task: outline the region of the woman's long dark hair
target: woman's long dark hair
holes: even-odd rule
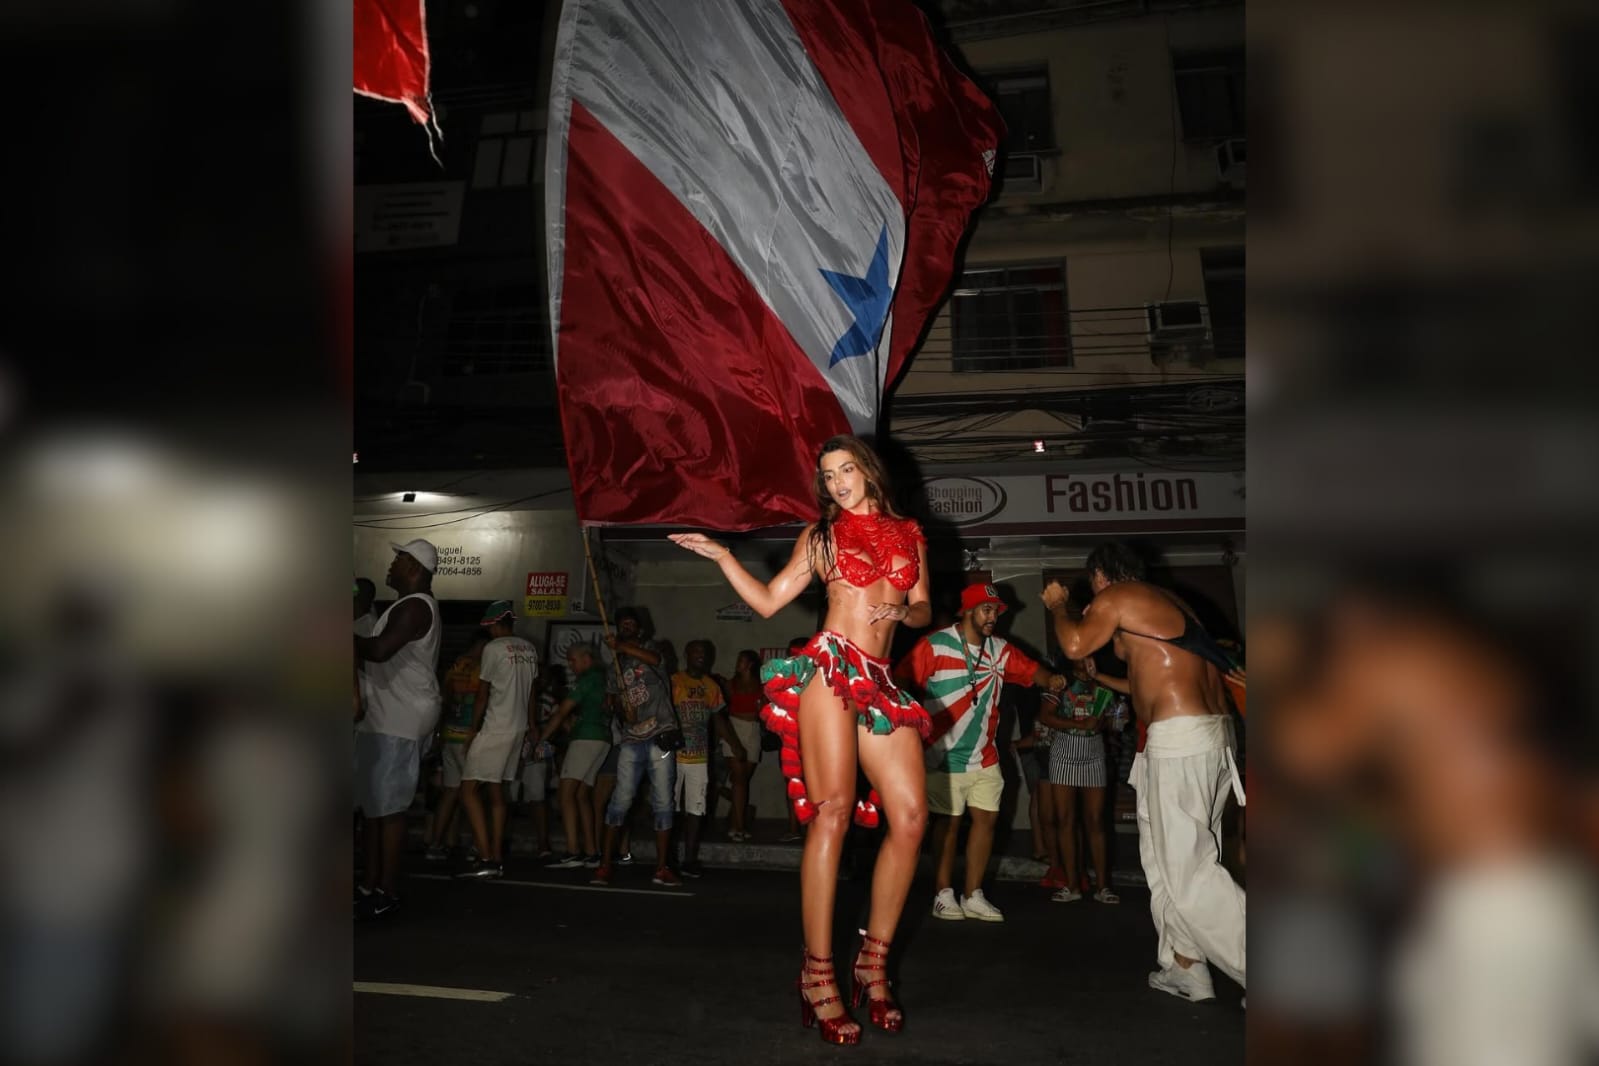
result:
[[[821,559],[824,578],[834,565],[834,550],[831,526],[842,510],[828,491],[821,466],[822,457],[832,452],[843,451],[849,453],[865,476],[867,496],[875,502],[880,513],[893,518],[902,517],[894,507],[888,477],[880,458],[866,442],[852,435],[840,435],[828,439],[817,452],[813,487],[820,515],[810,535],[809,552],[812,560]]]

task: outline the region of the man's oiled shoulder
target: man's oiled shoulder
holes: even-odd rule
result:
[[[1118,604],[1147,603],[1155,603],[1166,604],[1170,602],[1168,595],[1153,585],[1146,582],[1129,580],[1112,583],[1094,597],[1094,602],[1104,601]]]
[[[1149,627],[1166,628],[1173,624],[1181,625],[1184,611],[1174,596],[1147,582],[1125,581],[1112,584],[1096,595],[1092,604],[1095,609],[1115,610],[1120,627],[1138,628]]]

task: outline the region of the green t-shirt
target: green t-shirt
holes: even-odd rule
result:
[[[1116,693],[1091,681],[1074,680],[1067,691],[1062,707],[1057,713],[1068,720],[1078,713],[1090,718],[1100,718],[1116,700]],[[1099,733],[1099,728],[1067,729],[1065,733],[1082,736],[1090,736]]]
[[[609,742],[611,738],[606,701],[605,671],[596,665],[578,677],[566,696],[576,704],[572,713],[573,723],[569,740],[597,740]]]

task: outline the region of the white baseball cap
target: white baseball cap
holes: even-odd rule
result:
[[[436,572],[437,562],[437,551],[434,545],[424,539],[417,539],[405,544],[391,544],[391,548],[397,553],[408,554],[424,567],[430,574]]]

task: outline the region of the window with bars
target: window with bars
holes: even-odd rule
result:
[[[953,348],[952,369],[956,372],[998,372],[1070,366],[1073,360],[1063,263],[972,268],[964,272],[950,300]]]
[[[1056,147],[1047,66],[987,75],[985,80],[990,95],[1005,121],[1007,135],[1003,146],[1008,154],[1036,152]]]
[[[452,377],[533,373],[550,371],[549,338],[543,303],[535,285],[504,285],[457,290],[453,298],[444,353],[443,374]]]
[[[483,116],[475,152],[471,188],[476,189],[518,187],[532,183],[536,143],[535,116],[532,110],[488,114]]]
[[[1243,49],[1197,53],[1174,53],[1172,57],[1177,99],[1183,138],[1189,141],[1210,141],[1246,136],[1245,62]]]
[[[1241,359],[1245,353],[1245,251],[1243,247],[1203,249],[1201,254],[1206,301],[1208,305],[1214,357]]]

